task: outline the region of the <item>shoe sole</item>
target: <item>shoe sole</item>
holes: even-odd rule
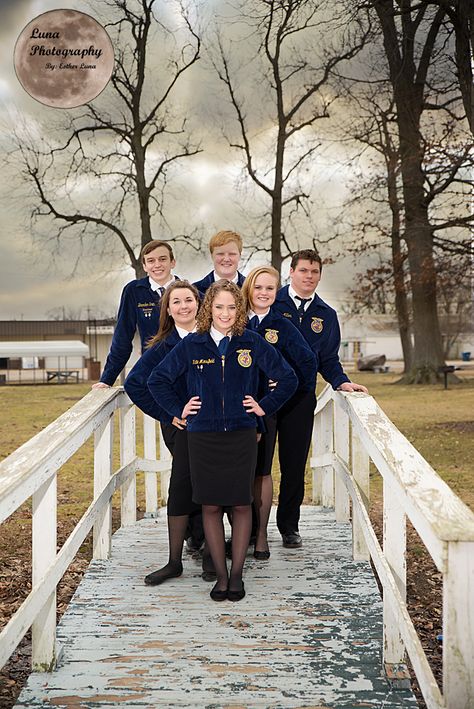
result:
[[[292,549],[296,548],[300,548],[303,546],[302,542],[298,543],[283,543],[283,547]]]

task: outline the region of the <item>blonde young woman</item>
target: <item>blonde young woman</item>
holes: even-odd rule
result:
[[[246,329],[246,313],[240,289],[233,283],[223,280],[210,285],[197,318],[197,332],[182,340],[153,371],[148,381],[149,388],[156,401],[172,416],[186,420],[194,503],[202,504],[205,535],[215,567],[217,582],[209,594],[214,601],[239,601],[246,595],[242,575],[251,529],[251,507],[257,450],[256,417],[274,413],[293,393],[297,384],[296,375],[276,350],[257,334]],[[232,507],[232,564],[229,575],[226,564],[223,507]],[[273,390],[259,397],[259,373],[278,382]],[[177,383],[182,377],[186,377],[188,400],[184,407],[176,389]]]
[[[255,331],[280,352],[298,376],[298,389],[304,390],[314,382],[317,366],[315,357],[306,341],[299,331],[281,314],[272,310],[279,284],[279,275],[276,269],[270,266],[254,268],[248,275],[242,289],[248,316],[247,328]],[[267,528],[273,497],[272,464],[276,440],[277,424],[277,413],[265,416],[265,425],[266,431],[258,444],[258,450],[254,489],[254,507],[256,519],[254,532],[255,540],[254,557],[260,561],[269,559],[270,553],[267,536]],[[262,378],[260,382],[260,396],[270,391],[274,383]]]

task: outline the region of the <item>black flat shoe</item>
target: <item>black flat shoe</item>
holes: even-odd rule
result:
[[[228,596],[228,589],[220,590],[215,588],[215,585],[212,590],[210,592],[210,596],[213,601],[219,602],[227,600]]]
[[[201,575],[202,580],[206,581],[207,582],[216,581],[216,575],[215,571],[204,570]]]
[[[183,567],[181,563],[175,564],[169,564],[165,567],[149,574],[145,577],[144,581],[146,585],[154,586],[159,585],[167,580],[172,578],[176,578],[182,575],[183,571]]]
[[[228,600],[233,602],[237,602],[241,600],[245,597],[246,594],[244,584],[242,581],[242,586],[240,590],[233,591],[229,589],[227,592],[227,596]]]
[[[253,556],[255,559],[260,561],[267,560],[270,558],[270,550],[261,551],[257,550],[254,550]]]

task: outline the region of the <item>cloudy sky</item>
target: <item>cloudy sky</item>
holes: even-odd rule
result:
[[[100,257],[87,245],[77,265],[78,248],[70,241],[57,253],[52,253],[51,238],[55,236],[57,227],[53,222],[43,220],[40,227],[33,228],[30,221],[31,193],[23,182],[18,163],[14,162],[4,170],[5,177],[0,188],[1,227],[0,238],[0,319],[36,319],[45,317],[49,310],[60,307],[86,315],[87,309],[98,315],[115,313],[122,286],[135,276],[121,250],[108,247]],[[153,236],[169,238],[170,233],[188,233],[195,226],[205,242],[215,231],[224,228],[236,229],[245,236],[258,203],[242,181],[242,163],[238,152],[229,150],[219,128],[233,117],[226,109],[223,91],[204,61],[183,78],[177,98],[190,117],[190,126],[202,144],[203,152],[186,162],[185,168],[175,177],[167,204],[168,231]],[[64,1],[26,0],[0,0],[0,120],[3,150],[9,150],[11,131],[23,122],[35,134],[51,138],[61,110],[43,106],[24,92],[15,75],[12,58],[16,39],[25,25],[38,15],[48,10],[66,7]],[[309,171],[301,177],[316,206],[317,223],[320,230],[336,218],[351,172],[336,162],[334,147],[319,150]],[[339,267],[327,267],[319,293],[337,307],[347,299],[347,286],[354,271],[351,261]],[[198,256],[190,247],[177,247],[179,276],[198,279],[210,269],[205,251]],[[101,0],[92,5],[77,0],[67,5],[101,19]],[[94,200],[94,191],[84,187],[83,200]],[[304,247],[311,232],[302,230],[299,246]],[[250,261],[247,267],[265,262],[264,256]],[[156,72],[160,71],[160,55],[156,54]],[[258,85],[251,90],[258,102]],[[213,6],[208,1],[206,11],[211,12]],[[107,98],[108,87],[101,96]],[[268,131],[267,143],[273,139]]]

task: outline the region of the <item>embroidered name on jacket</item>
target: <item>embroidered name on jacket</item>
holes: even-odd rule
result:
[[[240,366],[245,367],[250,367],[252,363],[252,359],[250,354],[251,350],[246,349],[237,350],[238,354],[237,360]]]
[[[137,307],[141,309],[142,312],[145,317],[151,317],[154,309],[156,308],[157,304],[156,302],[148,302],[146,303],[139,303],[138,302]]]
[[[192,362],[193,365],[214,364],[215,362],[215,358],[210,358],[208,359],[193,359]]]

